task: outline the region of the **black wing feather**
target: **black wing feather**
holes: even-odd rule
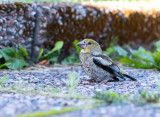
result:
[[[102,53],[92,53],[93,58],[93,62],[99,67],[108,72],[115,75],[117,77],[121,77],[119,78],[126,79],[123,77],[128,77],[130,79],[134,81],[136,81],[136,79],[124,73],[121,73],[120,68],[106,55]]]
[[[115,74],[115,75],[120,77],[124,79],[122,74],[118,71],[117,70],[117,66],[113,65],[114,64],[110,65],[106,65],[108,66],[101,64],[101,62],[100,61],[94,58],[93,57],[93,62],[98,66],[104,70],[111,73],[111,74]],[[115,69],[116,67],[116,71]]]
[[[101,63],[100,61],[94,58],[93,57],[93,61],[96,65],[104,70],[105,70],[113,74],[114,74],[114,70],[108,66],[106,66],[102,64]]]
[[[138,80],[126,74],[123,74],[124,76],[129,78],[130,79],[134,81],[136,81]]]
[[[114,65],[114,64],[111,64],[111,65],[103,65],[98,59],[93,58],[93,61],[98,67],[102,68],[104,70],[111,73],[111,74],[115,74],[117,76],[125,80],[124,76],[127,77],[130,79],[134,81],[138,81],[136,79],[126,74],[122,74],[120,73],[120,70],[118,70],[119,69],[118,66]],[[118,68],[118,69],[117,68]]]

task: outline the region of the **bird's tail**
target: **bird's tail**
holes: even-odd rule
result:
[[[132,81],[136,81],[138,80],[130,76],[125,73],[115,72],[116,76],[117,76],[125,80],[126,80],[125,77],[126,77],[132,80]]]
[[[133,81],[137,81],[138,80],[126,74],[123,74],[123,76],[127,77]]]

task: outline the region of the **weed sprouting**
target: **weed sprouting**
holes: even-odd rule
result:
[[[123,95],[118,95],[117,93],[109,91],[105,91],[103,92],[95,92],[96,96],[94,97],[99,100],[103,100],[108,104],[121,104],[126,103],[127,99],[126,98],[130,96],[125,94]]]
[[[117,105],[128,104],[132,104],[130,103],[137,105],[144,105],[148,103],[159,103],[160,101],[160,93],[149,93],[148,91],[144,90],[140,90],[137,95],[138,96],[132,95],[125,95],[127,94],[120,95],[114,92],[109,91],[99,92],[95,92],[96,96],[93,98],[97,98],[96,99],[105,101],[106,104],[111,105],[111,104],[115,105],[119,104]]]
[[[66,84],[69,95],[70,93],[71,95],[77,86],[79,81],[79,77],[76,78],[76,72],[72,72],[74,73],[69,73],[68,76],[68,80],[64,80],[62,81]]]
[[[2,85],[8,78],[6,75],[4,78],[3,76],[0,80],[0,85]]]

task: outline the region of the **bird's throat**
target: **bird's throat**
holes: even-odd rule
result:
[[[81,52],[89,52],[91,51],[87,48],[83,49],[81,49]]]

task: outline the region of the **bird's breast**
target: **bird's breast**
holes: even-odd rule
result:
[[[92,60],[91,62],[91,55],[87,53],[80,53],[80,60],[83,70],[85,68],[89,68],[91,64]]]

